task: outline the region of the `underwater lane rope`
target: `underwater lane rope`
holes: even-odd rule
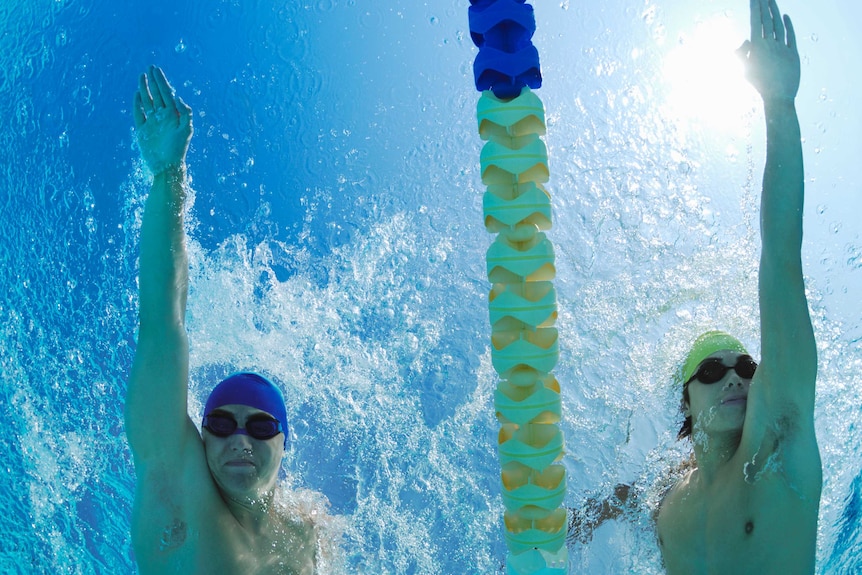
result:
[[[566,511],[561,507],[566,491],[566,470],[559,462],[563,455],[563,437],[558,425],[561,417],[560,387],[552,372],[558,360],[557,304],[553,283],[555,272],[553,245],[543,232],[551,229],[551,200],[543,184],[549,180],[547,149],[541,137],[546,133],[543,102],[530,90],[541,88],[540,56],[530,40],[535,30],[534,8],[523,0],[470,0],[469,21],[471,36],[479,51],[473,65],[476,88],[482,93],[477,106],[478,131],[484,143],[480,158],[482,183],[488,186],[483,199],[485,229],[497,235],[486,254],[487,274],[492,285],[489,300],[493,367],[500,377],[495,394],[495,413],[501,425],[498,438],[504,513],[505,539],[508,547],[507,568],[508,575],[562,575],[567,572]]]

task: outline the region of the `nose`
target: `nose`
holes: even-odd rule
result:
[[[230,446],[233,451],[243,451],[252,448],[251,438],[245,430],[246,429],[237,429],[229,438]]]
[[[726,386],[727,388],[731,388],[736,387],[743,388],[744,384],[743,380],[737,375],[734,373],[728,380]]]

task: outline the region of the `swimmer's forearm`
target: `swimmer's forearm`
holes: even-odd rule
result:
[[[188,264],[183,223],[183,213],[186,190],[185,167],[181,166],[166,170],[155,176],[145,209],[141,232],[140,253],[140,319],[142,331],[151,328],[160,331],[166,327],[182,327],[184,322],[188,284]]]
[[[764,102],[767,130],[767,154],[763,180],[763,189],[761,223],[764,250],[768,250],[773,257],[788,257],[799,258],[802,239],[802,220],[804,196],[804,178],[800,128],[794,102],[790,100],[778,99]]]
[[[635,498],[631,490],[632,485],[624,484],[615,485],[614,496],[606,499],[590,498],[581,509],[572,509],[568,527],[567,539],[571,541],[575,540],[585,543],[592,537],[593,531],[607,521],[616,519],[625,513],[626,509],[632,506]]]

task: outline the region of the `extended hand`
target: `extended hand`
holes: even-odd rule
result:
[[[796,38],[793,26],[789,16],[785,15],[783,21],[775,0],[750,0],[751,36],[750,41],[745,41],[738,51],[746,63],[746,77],[761,95],[764,100],[793,100],[798,90],[800,79],[800,62],[796,44]]]
[[[139,86],[134,99],[134,115],[137,140],[144,160],[152,172],[157,175],[169,169],[181,168],[184,164],[186,154],[193,131],[191,114],[193,110],[177,96],[160,68],[151,66],[146,74],[141,74]]]

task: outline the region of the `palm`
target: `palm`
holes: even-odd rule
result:
[[[741,49],[746,59],[746,76],[765,100],[776,99],[794,99],[799,88],[800,76],[800,61],[796,45],[796,38],[792,23],[787,15],[782,19],[775,0],[751,0],[751,40],[746,42]]]
[[[174,92],[161,70],[153,67],[141,79],[139,89],[135,96],[134,114],[137,140],[144,160],[153,173],[157,174],[169,168],[180,167],[183,163],[193,131],[190,109]]]

